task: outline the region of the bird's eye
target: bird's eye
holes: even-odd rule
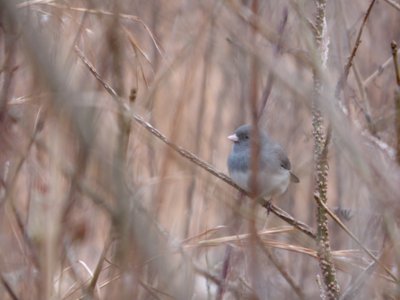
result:
[[[250,137],[247,135],[246,134],[244,138],[247,139]]]

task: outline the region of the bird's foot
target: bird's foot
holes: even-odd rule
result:
[[[272,210],[272,204],[271,200],[266,200],[263,206],[266,208],[267,212],[267,216],[269,215]]]

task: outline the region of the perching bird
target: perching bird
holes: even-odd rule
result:
[[[283,194],[287,189],[290,181],[298,183],[299,181],[298,177],[291,172],[291,164],[285,152],[281,146],[270,139],[266,133],[260,129],[259,132],[259,161],[257,173],[257,196],[261,196],[270,199],[275,196]],[[234,142],[233,146],[228,158],[228,170],[233,181],[240,187],[249,192],[251,188],[255,188],[250,182],[252,175],[251,163],[253,133],[251,125],[243,125],[235,130],[234,134],[231,135],[227,138]]]

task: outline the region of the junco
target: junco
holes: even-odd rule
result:
[[[270,198],[283,194],[287,189],[290,181],[297,183],[299,182],[298,177],[291,172],[291,164],[285,152],[281,146],[269,138],[265,132],[260,129],[259,143],[260,147],[257,180],[257,184],[258,196]],[[233,181],[243,189],[250,192],[251,185],[250,180],[252,173],[251,167],[252,143],[252,125],[243,125],[236,129],[234,133],[228,137],[234,143],[227,162],[230,175]]]

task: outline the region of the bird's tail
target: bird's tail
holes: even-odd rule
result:
[[[291,182],[298,183],[300,182],[299,178],[294,174],[291,172],[290,173],[290,178]]]

